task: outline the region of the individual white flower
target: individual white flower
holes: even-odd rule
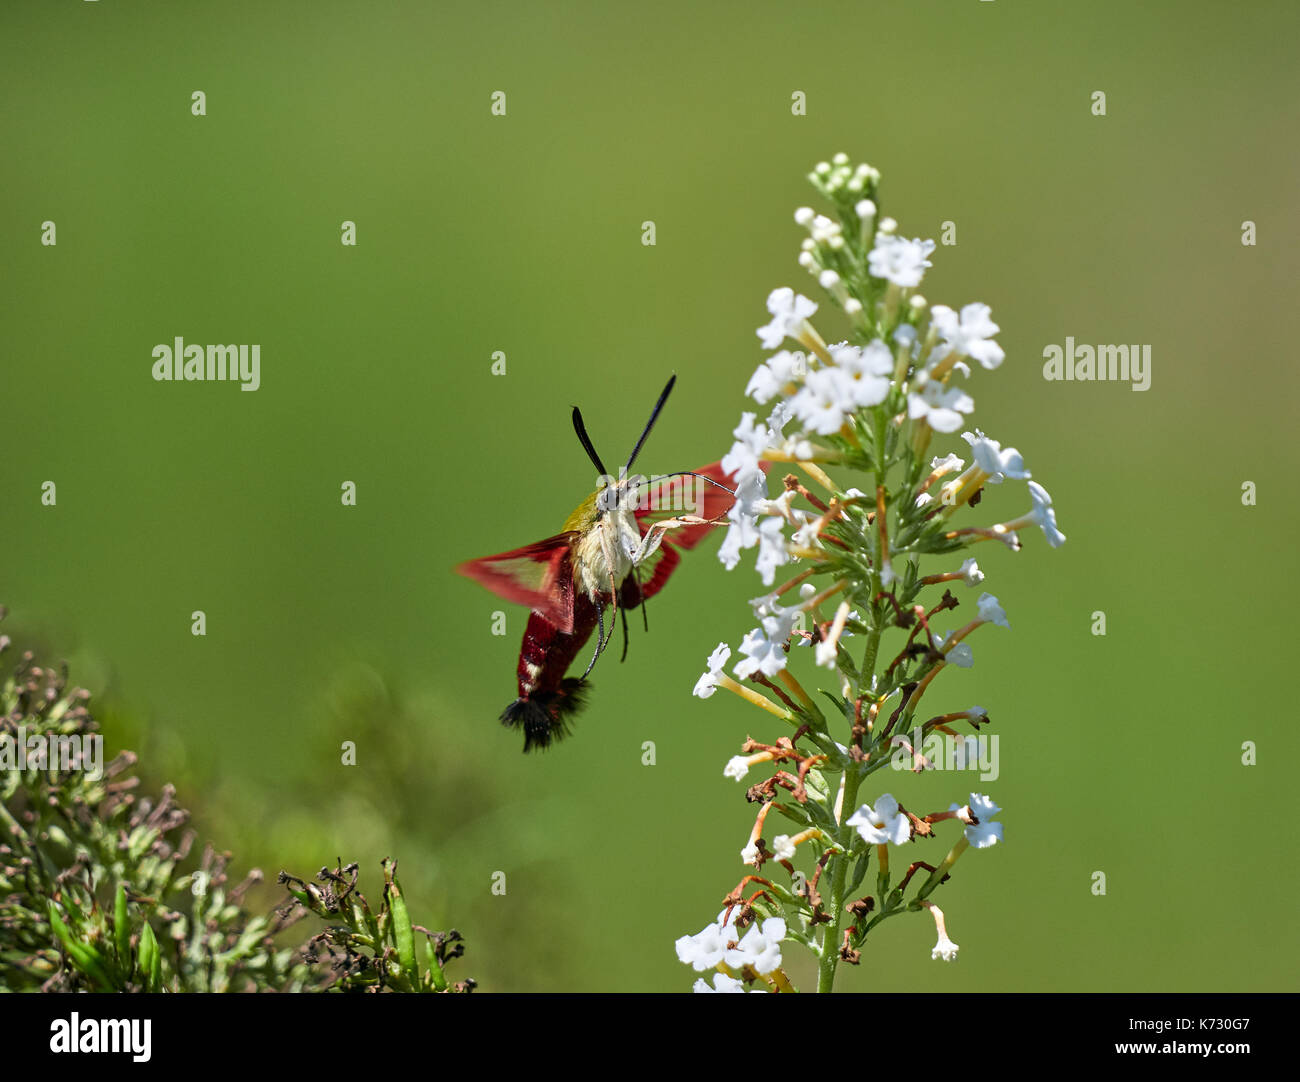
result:
[[[948,962],[955,961],[960,947],[947,936],[946,929],[939,929],[936,945],[932,950],[932,961],[941,959]]]
[[[981,584],[985,577],[974,558],[967,558],[963,563],[960,569],[963,579],[968,587],[972,587]]]
[[[946,653],[946,659],[949,663],[962,668],[972,668],[974,663],[972,646],[962,641],[953,647]]]
[[[786,923],[783,918],[773,917],[751,926],[736,947],[727,951],[725,957],[727,965],[738,970],[748,965],[761,975],[769,974],[782,964],[780,945],[786,934]]]
[[[917,328],[910,324],[904,323],[895,328],[892,337],[896,345],[911,356],[915,357],[918,340]],[[918,295],[911,298],[911,306],[916,307],[924,307],[924,299]]]
[[[756,369],[746,388],[745,394],[761,404],[786,393],[785,389],[789,384],[801,381],[807,371],[807,361],[803,354],[783,350],[770,357]]]
[[[757,329],[756,333],[763,343],[764,348],[776,350],[787,337],[797,337],[805,322],[817,309],[817,304],[808,298],[796,293],[787,286],[775,290],[768,296],[767,307],[773,318],[770,323]]]
[[[782,439],[784,428],[795,415],[792,400],[778,399],[767,419],[767,424],[769,439],[776,441]]]
[[[741,468],[750,466],[751,462],[756,464],[758,458],[766,448],[769,440],[769,431],[766,425],[756,424],[756,414],[748,411],[743,413],[740,423],[733,431],[734,444],[731,451],[722,460],[723,471],[728,475],[738,475]]]
[[[928,492],[920,492],[915,499],[915,506],[919,508],[923,508],[934,502],[934,497]]]
[[[793,460],[812,461],[815,456],[815,451],[810,441],[802,436],[792,436],[782,439],[776,446],[776,450]]]
[[[715,921],[693,936],[681,936],[675,944],[678,957],[682,963],[692,965],[697,972],[703,972],[714,968],[724,960],[729,943],[737,939],[739,933],[735,926],[741,911],[737,905],[729,912],[725,909],[721,911]]]
[[[732,778],[739,782],[746,777],[750,768],[750,763],[748,757],[739,755],[731,757],[724,768],[724,777]]]
[[[935,242],[916,239],[909,241],[903,237],[896,237],[884,229],[888,222],[888,217],[876,232],[876,242],[867,258],[867,268],[875,278],[883,278],[897,286],[918,286],[930,264],[930,254],[935,248]]]
[[[986,592],[981,594],[977,601],[977,608],[979,619],[1010,629],[1010,625],[1006,615],[995,596]]]
[[[969,812],[980,822],[967,825],[964,832],[965,837],[972,847],[979,849],[991,847],[1003,839],[1003,824],[991,819],[1002,810],[989,798],[983,794],[970,793]],[[949,811],[956,812],[961,811],[961,805],[951,804]]]
[[[1010,528],[1016,528],[1020,525],[1034,524],[1041,528],[1050,546],[1059,547],[1066,542],[1066,537],[1058,528],[1050,496],[1042,486],[1033,481],[1028,481],[1028,487],[1034,509]]]
[[[931,310],[932,323],[947,347],[947,352],[962,357],[969,356],[988,370],[996,369],[1004,360],[1005,354],[1001,347],[990,339],[1001,330],[990,318],[991,308],[986,304],[976,302],[963,306],[960,316],[949,307],[936,304]]]
[[[901,287],[914,287],[920,284],[926,268],[932,265],[927,257],[935,250],[934,240],[907,239],[894,236],[885,231],[886,222],[882,220],[873,248],[868,257],[868,266],[870,274],[875,277],[885,279]]]
[[[786,654],[784,646],[798,617],[798,609],[792,608],[761,618],[761,628],[756,628],[747,633],[739,648],[745,658],[736,665],[732,672],[743,679],[760,670],[768,678],[777,675],[786,665]]]
[[[803,433],[799,431],[790,437],[783,436],[783,429],[795,415],[794,398],[777,400],[767,422],[769,446],[783,454],[797,460],[811,460],[814,456],[814,449]]]
[[[778,517],[786,522],[794,522],[794,514],[792,504],[798,493],[793,489],[785,489],[777,498],[765,500],[761,503],[758,510],[761,515]]]
[[[759,541],[758,511],[760,504],[766,500],[766,476],[756,465],[752,472],[744,472],[737,484],[736,496],[727,515],[730,525],[718,554],[720,560],[729,570],[734,568],[739,561],[741,551],[755,546]],[[725,459],[723,469],[727,471]]]
[[[815,651],[815,664],[832,669],[836,667],[838,652],[838,642],[824,639],[816,644]]]
[[[743,864],[757,864],[760,857],[760,852],[756,842],[751,841],[741,850],[741,859]]]
[[[974,408],[974,400],[958,387],[948,387],[937,381],[927,379],[908,393],[908,416],[914,420],[924,418],[935,431],[943,433],[955,432],[964,422],[963,414],[970,413]]]
[[[938,478],[953,472],[961,470],[964,464],[964,460],[954,454],[950,453],[942,458],[936,457],[932,459],[930,464],[932,471]]]
[[[945,652],[945,660],[949,663],[962,668],[969,668],[973,666],[973,651],[969,644],[962,642],[958,642]],[[943,651],[946,643],[952,633],[946,633],[934,636],[934,644],[936,649]]]
[[[791,542],[794,547],[809,549],[821,549],[825,547],[818,536],[821,524],[821,517],[810,512],[795,511],[801,522],[792,535]]]
[[[889,843],[901,844],[909,840],[911,833],[910,821],[890,794],[882,794],[877,800],[874,809],[865,803],[846,821],[847,825],[854,827],[867,843],[876,845]]]
[[[764,584],[769,586],[773,584],[776,569],[789,561],[789,547],[783,532],[785,524],[781,518],[768,516],[761,521],[758,528],[759,552],[756,561],[756,568]]]
[[[741,517],[733,520],[719,549],[718,555],[720,560],[728,570],[734,569],[739,562],[741,551],[753,547],[758,541],[757,520]]]
[[[812,431],[823,435],[833,434],[841,430],[847,416],[856,411],[857,384],[851,375],[836,366],[810,372],[802,388],[791,401],[796,416]]]
[[[790,836],[782,834],[776,836],[773,840],[773,850],[774,858],[778,861],[792,861],[796,854],[796,847],[791,840]]]
[[[849,375],[855,385],[853,396],[854,405],[861,407],[873,406],[883,402],[888,395],[894,362],[888,347],[877,338],[863,348],[844,344],[829,347],[830,354],[837,367]]]
[[[722,670],[731,655],[731,648],[725,643],[720,643],[708,658],[708,670],[699,678],[692,694],[703,699],[711,697],[716,690],[717,678],[723,674]]]
[[[968,432],[962,433],[962,437],[971,446],[976,467],[989,475],[988,479],[989,483],[1000,483],[1004,476],[1013,479],[1027,479],[1032,476],[1025,466],[1020,452],[1013,448],[1003,450],[999,442],[987,437],[977,428],[974,433]]]

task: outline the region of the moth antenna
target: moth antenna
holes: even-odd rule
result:
[[[706,475],[691,471],[677,471],[643,479],[637,483],[636,488],[651,484],[664,479],[680,476],[691,476],[704,480],[718,488],[734,496],[736,495],[736,491]]]
[[[629,639],[626,615],[626,610],[621,607],[619,609],[622,625],[624,644],[620,660],[620,663],[625,662],[628,652]]]
[[[630,471],[633,464],[652,429],[675,383],[676,377],[674,373],[668,381],[652,411],[651,415],[624,468],[625,472]]]
[[[602,477],[607,477],[608,473],[595,450],[586,430],[585,425],[579,407],[573,406],[572,419],[575,431],[584,449]]]

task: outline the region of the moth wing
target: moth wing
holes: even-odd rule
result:
[[[570,552],[577,533],[567,532],[518,549],[465,562],[456,568],[459,573],[479,583],[503,599],[527,606],[565,634],[573,632],[574,616],[574,590]]]
[[[733,505],[735,480],[724,473],[719,461],[693,471],[709,480],[686,475],[658,479],[649,487],[634,514],[643,535],[653,523],[684,514],[712,520],[724,518]],[[679,526],[665,533],[663,545],[670,544],[688,550],[699,544],[713,527],[708,525]],[[764,462],[759,464],[765,473],[770,465]],[[664,576],[671,573],[671,567]]]
[[[666,583],[669,577],[680,563],[681,556],[666,540],[654,553],[639,564],[624,582],[620,603],[625,607],[632,608],[659,592]]]
[[[635,516],[643,535],[657,522],[685,514],[712,520],[725,518],[735,500],[730,488],[735,482],[724,473],[720,461],[693,471],[717,483],[713,484],[688,475],[665,478],[655,482],[644,507],[635,510]],[[625,593],[625,603],[629,607],[658,593],[681,562],[680,549],[693,549],[713,529],[712,525],[691,525],[677,527],[665,532],[659,548],[638,566],[635,573],[641,588],[630,582]],[[765,472],[769,464],[761,463]]]

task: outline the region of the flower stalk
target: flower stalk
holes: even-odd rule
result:
[[[958,952],[930,895],[950,881],[957,858],[1003,840],[998,807],[986,796],[955,785],[960,802],[924,813],[905,809],[891,792],[912,772],[955,763],[943,741],[983,741],[988,712],[960,704],[935,705],[917,732],[912,726],[922,698],[957,693],[961,680],[953,676],[932,687],[939,671],[973,666],[975,631],[985,625],[1010,626],[996,598],[984,592],[972,605],[951,592],[977,587],[985,577],[974,560],[956,554],[982,540],[998,540],[1019,552],[1022,532],[1038,526],[1052,548],[1063,543],[1050,496],[1029,473],[1021,455],[967,424],[975,402],[967,388],[1005,360],[987,304],[934,305],[918,294],[935,242],[906,236],[894,220],[880,214],[879,171],[840,155],[814,168],[809,178],[832,211],[799,208],[795,221],[807,231],[797,259],[845,317],[845,337],[837,342],[818,303],[789,287],[773,291],[766,304],[772,319],[756,332],[768,353],[745,390],[761,411],[744,412],[723,467],[737,488],[719,558],[730,571],[756,547],[755,569],[768,591],[751,602],[757,625],[745,635],[733,665],[730,646],[720,643],[695,691],[703,698],[720,686],[795,727],[794,735],[767,745],[749,741],[724,772],[738,781],[752,770],[774,771],[747,794],[765,802],[744,852],[759,869],[772,859],[784,869],[746,902],[735,887],[718,922],[677,942],[683,962],[724,966],[709,991],[775,987],[784,945],[807,947],[817,962],[816,990],[832,992],[842,963],[860,965],[869,935],[888,917],[928,911],[939,935],[932,957],[953,960]],[[906,859],[906,874],[892,886],[890,849],[956,829],[961,832],[938,867]],[[1028,485],[1031,511],[1012,505],[1001,521],[986,515],[983,498],[994,485],[1009,490],[1022,481]],[[768,497],[766,463],[794,463],[823,490],[815,494],[789,474],[778,499]],[[773,808],[796,827],[768,848],[761,834]],[[959,736],[953,725],[964,721],[981,736]],[[833,597],[838,603],[830,620],[818,608]],[[888,768],[901,772],[892,787],[879,774]],[[874,894],[862,893],[874,862]],[[976,611],[951,619],[946,614],[965,605]],[[790,353],[791,341],[813,354]],[[797,586],[801,600],[783,603]]]

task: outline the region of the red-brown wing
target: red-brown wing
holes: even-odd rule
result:
[[[655,522],[685,514],[713,520],[725,517],[732,505],[735,480],[725,475],[719,461],[692,471],[710,480],[684,475],[657,480],[644,488],[635,516],[643,534]],[[671,542],[679,548],[692,549],[709,533],[711,526],[685,526],[672,529],[665,534],[665,543]],[[770,465],[765,462],[759,465],[766,472]]]
[[[654,523],[685,514],[712,520],[724,518],[731,508],[734,498],[731,491],[735,481],[724,474],[720,463],[712,463],[693,472],[716,481],[716,485],[689,475],[662,479],[650,486],[643,507],[638,507],[635,516],[643,535]],[[666,532],[658,550],[637,567],[636,576],[640,583],[639,600],[648,599],[661,590],[681,560],[678,548],[690,550],[698,545],[713,527],[708,525],[679,526]],[[625,598],[639,596],[633,587],[625,591]],[[766,473],[768,463],[760,463]]]
[[[633,608],[642,601],[651,597],[662,589],[668,578],[680,562],[680,554],[666,540],[651,556],[644,560],[625,581],[620,601],[625,607]],[[640,584],[638,590],[636,582]]]
[[[505,600],[528,606],[565,634],[573,632],[574,591],[570,550],[577,533],[567,532],[515,550],[466,562],[455,568],[458,572],[474,580]]]

